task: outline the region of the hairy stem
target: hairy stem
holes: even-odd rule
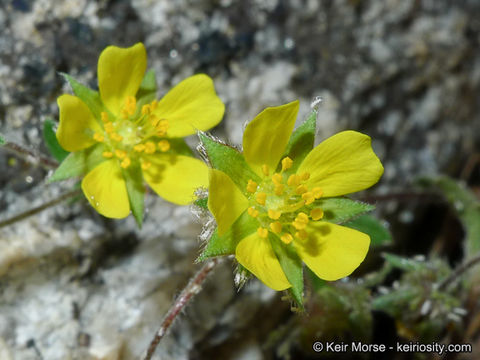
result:
[[[4,227],[25,219],[42,211],[50,207],[57,205],[65,200],[73,197],[80,194],[82,190],[76,189],[61,195],[57,198],[41,205],[2,221],[0,221],[0,228]]]
[[[460,277],[460,276],[471,268],[478,264],[480,264],[480,253],[475,256],[471,258],[467,261],[461,265],[456,268],[448,277],[444,279],[438,284],[437,289],[438,290],[445,290],[449,285]]]
[[[44,168],[48,170],[56,168],[59,164],[54,160],[40,154],[32,150],[26,148],[20,145],[11,142],[7,142],[1,147],[11,152],[19,155],[23,157],[27,161],[34,164],[38,164]]]
[[[186,287],[182,291],[170,308],[164,318],[160,327],[151,341],[146,354],[143,360],[150,360],[154,353],[158,344],[181,311],[196,294],[200,292],[201,286],[207,277],[207,276],[215,267],[215,266],[221,262],[221,258],[215,258],[208,260],[202,267],[189,281]]]

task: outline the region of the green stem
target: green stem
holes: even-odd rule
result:
[[[48,170],[56,168],[59,165],[56,161],[49,158],[40,154],[15,143],[10,142],[6,142],[2,147],[11,152],[19,155],[27,161],[33,164],[38,164]]]

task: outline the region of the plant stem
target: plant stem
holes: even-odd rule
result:
[[[186,306],[193,296],[201,291],[201,286],[207,277],[208,274],[221,262],[221,258],[213,258],[203,265],[201,269],[191,278],[186,286],[172,305],[165,316],[160,327],[151,341],[146,354],[143,360],[150,360],[154,353],[158,344],[181,311]]]
[[[56,161],[24,147],[20,145],[10,142],[6,142],[2,147],[9,151],[17,154],[23,157],[27,161],[34,164],[38,164],[48,170],[55,168],[59,165]]]
[[[81,190],[77,189],[61,195],[57,198],[41,205],[7,219],[0,222],[0,228],[7,226],[19,221],[23,220],[44,210],[48,208],[56,205],[62,202],[67,199],[77,195],[81,193]]]
[[[450,284],[456,280],[465,272],[474,266],[478,264],[480,264],[480,253],[475,256],[471,258],[467,261],[461,265],[456,268],[448,277],[444,279],[438,284],[437,289],[438,290],[443,290],[447,288]]]

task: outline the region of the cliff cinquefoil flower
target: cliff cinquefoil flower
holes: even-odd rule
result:
[[[82,190],[90,203],[100,214],[113,218],[127,217],[133,205],[135,194],[143,210],[143,192],[142,177],[156,193],[168,201],[178,204],[187,204],[193,200],[195,188],[208,186],[208,170],[204,163],[192,157],[181,138],[192,134],[199,130],[207,130],[220,122],[224,112],[224,105],[216,95],[212,80],[204,74],[192,76],[181,82],[172,89],[159,101],[147,96],[141,96],[141,86],[147,66],[146,52],[142,43],[126,48],[109,46],[101,54],[98,61],[98,93],[86,88],[75,91],[76,96],[65,94],[57,99],[60,112],[60,122],[56,137],[62,147],[71,152],[85,151],[84,177],[81,183]]]
[[[238,186],[239,181],[216,169],[210,169],[210,178],[208,206],[217,221],[219,238],[228,232],[229,238],[235,245],[235,256],[239,263],[260,279],[265,284],[275,290],[284,290],[292,286],[284,271],[288,260],[279,261],[277,247],[284,246],[289,251],[293,251],[320,279],[335,280],[347,276],[364,260],[371,240],[367,234],[327,221],[322,206],[328,198],[336,197],[365,189],[376,183],[383,173],[383,167],[371,147],[371,139],[366,135],[353,131],[341,132],[327,139],[297,160],[285,155],[296,118],[299,105],[297,101],[282,106],[269,108],[260,113],[245,129],[243,140],[243,157],[250,177],[244,186]],[[240,229],[238,219],[243,216],[242,224],[248,224]]]

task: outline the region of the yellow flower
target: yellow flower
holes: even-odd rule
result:
[[[208,170],[202,161],[185,155],[177,154],[171,142],[173,138],[180,138],[194,133],[198,130],[207,130],[220,122],[224,112],[224,105],[216,95],[212,81],[208,76],[201,74],[190,77],[176,85],[159,101],[154,100],[149,103],[138,103],[136,97],[146,70],[147,62],[146,51],[143,44],[139,43],[129,48],[109,46],[101,53],[98,63],[98,74],[99,96],[96,103],[86,103],[76,96],[64,94],[57,99],[60,112],[60,122],[57,134],[57,139],[62,147],[72,153],[96,146],[101,149],[102,161],[87,173],[81,184],[82,190],[93,207],[102,215],[113,218],[122,218],[128,216],[130,209],[129,195],[124,175],[129,171],[142,171],[144,179],[155,192],[166,200],[178,204],[187,204],[193,200],[193,193],[196,188],[208,186]]]
[[[345,131],[328,138],[309,152],[300,164],[284,155],[296,118],[299,105],[297,101],[278,107],[268,108],[262,112],[246,127],[243,139],[244,157],[248,165],[258,177],[256,181],[250,180],[245,188],[239,188],[226,173],[214,169],[210,169],[210,185],[208,205],[218,224],[218,233],[221,237],[246,210],[258,230],[243,238],[236,239],[235,255],[238,262],[260,279],[265,284],[275,290],[283,290],[291,287],[272,246],[272,241],[280,241],[292,247],[307,266],[320,278],[327,280],[336,280],[350,274],[365,258],[370,242],[369,236],[358,231],[322,220],[324,214],[318,199],[343,195],[366,189],[376,183],[383,173],[383,167],[371,147],[371,139],[366,135],[353,131]]]

